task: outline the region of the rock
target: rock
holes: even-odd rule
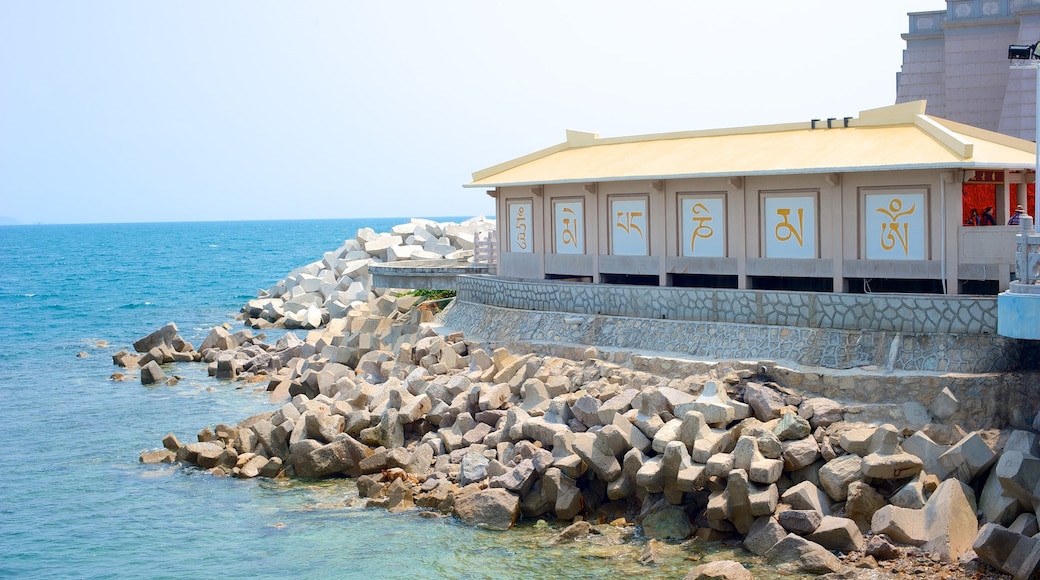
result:
[[[683,416],[687,410],[698,411],[703,417],[706,424],[715,427],[724,427],[735,419],[736,413],[733,402],[729,397],[724,387],[720,386],[717,381],[707,381],[697,399],[691,402],[682,404],[675,409],[675,416]]]
[[[140,379],[142,385],[148,385],[165,382],[168,379],[162,369],[156,361],[150,361],[141,368]]]
[[[637,389],[627,389],[602,403],[598,409],[597,413],[600,423],[605,425],[611,424],[615,416],[622,414],[630,409],[632,401],[639,392]]]
[[[593,427],[602,424],[598,413],[601,403],[597,398],[587,395],[583,395],[576,400],[570,407],[573,415],[587,427]]]
[[[684,511],[677,507],[667,507],[652,512],[645,517],[642,522],[643,534],[648,538],[682,540],[687,538],[693,533],[694,529]]]
[[[216,372],[215,377],[219,380],[234,380],[238,377],[239,366],[234,354],[230,353],[222,353],[217,357],[216,366]]]
[[[849,484],[863,478],[861,470],[862,460],[859,456],[850,454],[838,457],[826,463],[819,472],[820,485],[834,501],[842,501],[847,498]]]
[[[756,418],[763,422],[772,420],[780,417],[781,411],[785,406],[784,402],[780,393],[772,388],[762,384],[754,382],[747,382],[744,387],[743,399],[751,408]]]
[[[774,516],[771,515],[767,516],[761,516],[754,520],[744,537],[743,544],[751,553],[761,556],[785,537],[787,533]]]
[[[1036,496],[1037,486],[1040,481],[1040,459],[1012,450],[1004,450],[996,464],[994,471],[1000,483],[1004,494],[1017,500],[1023,509],[1033,510],[1035,504],[1040,503],[1040,499]]]
[[[984,523],[997,523],[1007,527],[1021,512],[1021,504],[1017,499],[1004,493],[1004,488],[999,479],[999,473],[998,469],[992,469],[989,474],[981,492],[978,497],[978,504],[980,515],[980,520]]]
[[[815,510],[803,510],[791,509],[780,512],[778,516],[778,520],[781,526],[789,532],[804,536],[811,533],[817,529],[821,522],[823,517],[819,511]]]
[[[889,498],[889,503],[896,506],[911,509],[922,509],[926,503],[926,499],[923,482],[920,474],[908,482]]]
[[[927,541],[923,548],[946,562],[957,562],[962,555],[970,549],[978,531],[974,493],[968,485],[956,479],[947,479],[934,491],[923,509]]]
[[[792,412],[784,412],[781,416],[773,432],[781,442],[795,440],[803,439],[809,436],[811,432],[811,427],[809,421]]]
[[[997,455],[985,442],[978,431],[969,434],[940,456],[937,461],[938,467],[937,476],[941,479],[955,477],[963,482],[968,483],[978,474],[992,465],[997,460]]]
[[[948,387],[944,387],[942,391],[934,398],[928,409],[931,415],[940,421],[945,421],[954,415],[957,411],[959,407],[959,402],[955,395],[950,390]]]
[[[873,557],[879,561],[884,561],[898,559],[902,554],[901,550],[894,545],[885,534],[879,534],[870,537],[867,541],[865,549],[866,555]]]
[[[576,522],[565,528],[552,539],[549,543],[553,545],[570,542],[590,534],[593,526],[588,522],[583,520]]]
[[[388,448],[402,447],[404,443],[404,438],[403,427],[398,419],[398,410],[391,408],[387,408],[381,414],[379,423],[374,426],[363,429],[360,433],[359,437],[362,442],[374,446],[382,446]]]
[[[1024,535],[1007,529],[997,524],[990,523],[983,526],[973,543],[972,548],[979,559],[995,569],[1010,575],[1017,580],[1037,577],[1040,572],[1040,539]]]
[[[460,465],[458,477],[459,485],[463,487],[472,483],[483,481],[488,475],[488,469],[489,459],[482,454],[471,452],[465,454]]]
[[[863,481],[854,481],[849,485],[847,499],[845,507],[845,512],[848,517],[856,522],[860,530],[866,531],[871,529],[871,524],[874,514],[887,503],[882,495],[877,492],[873,487]]]
[[[717,560],[709,563],[697,565],[685,575],[684,580],[753,580],[753,575],[739,563],[731,560]]]
[[[904,453],[899,446],[899,434],[893,425],[881,425],[871,438],[870,446],[873,451],[863,458],[861,470],[864,476],[873,479],[903,479],[911,477],[920,472],[923,464],[920,458],[908,453]]]
[[[784,441],[782,448],[783,449],[782,456],[784,464],[785,471],[795,471],[812,465],[820,456],[820,445],[813,436],[808,436],[802,439]]]
[[[387,488],[386,493],[388,499],[387,508],[391,512],[402,511],[414,508],[414,497],[411,488],[404,478],[395,478]]]
[[[871,426],[844,430],[839,437],[839,446],[849,453],[858,455],[862,457],[871,453],[870,444],[871,439],[878,427]]]
[[[1034,513],[1022,513],[1008,528],[1009,530],[1026,536],[1033,536],[1040,532],[1040,526],[1038,526],[1038,521]]]
[[[831,514],[831,501],[827,494],[812,483],[807,480],[787,488],[782,497],[782,501],[797,510],[816,510],[825,516]]]
[[[767,551],[764,556],[767,562],[785,572],[817,574],[836,573],[842,571],[842,565],[839,559],[817,543],[812,542],[794,534],[789,534]]]
[[[371,450],[366,447],[346,434],[340,434],[333,442],[313,448],[314,440],[307,440],[313,444],[302,448],[296,453],[297,443],[290,449],[289,462],[294,468],[297,476],[304,478],[320,478],[339,473],[352,477],[357,477],[361,475],[359,464],[361,460],[371,454]]]
[[[834,401],[826,398],[810,398],[805,400],[799,405],[798,415],[808,420],[812,428],[815,429],[843,421],[843,413],[841,405]]]
[[[515,522],[520,512],[520,501],[519,497],[502,488],[492,488],[481,490],[471,490],[467,488],[463,488],[455,499],[454,506],[455,514],[466,524],[493,530],[508,530]]]
[[[937,444],[922,431],[917,431],[902,442],[901,446],[904,451],[912,454],[921,459],[923,471],[934,474],[938,472],[937,465],[938,458],[949,449],[949,446]]]
[[[767,459],[759,450],[757,439],[746,436],[740,436],[732,453],[735,469],[742,469],[748,473],[749,480],[756,483],[770,484],[776,482],[783,473],[783,461],[778,459]]]
[[[169,349],[174,350],[172,345],[175,337],[177,336],[178,329],[175,323],[171,322],[159,329],[133,343],[133,347],[137,353],[146,353],[157,346],[163,345]]]
[[[574,437],[573,451],[602,479],[607,482],[617,479],[621,474],[621,466],[606,442],[592,433],[576,433]]]
[[[172,463],[176,460],[176,453],[167,449],[161,449],[142,452],[139,457],[139,461],[144,464],[149,464]]]
[[[884,534],[899,543],[917,546],[921,546],[927,541],[924,518],[924,510],[913,510],[899,507],[888,504],[877,510],[872,517],[870,529],[874,534]]]
[[[203,352],[209,349],[226,350],[234,349],[238,347],[237,339],[222,326],[215,326],[201,344],[199,348],[199,352]]]
[[[524,459],[500,476],[493,477],[488,485],[493,488],[504,488],[510,491],[515,492],[522,497],[530,491],[536,479],[536,472],[532,459]]]
[[[815,530],[806,538],[819,544],[829,550],[835,550],[843,552],[863,551],[865,547],[865,540],[856,522],[850,519],[832,516],[824,516]]]

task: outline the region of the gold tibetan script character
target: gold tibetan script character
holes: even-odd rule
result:
[[[696,240],[700,238],[707,239],[711,238],[714,233],[713,229],[706,223],[712,221],[712,217],[706,206],[702,203],[698,202],[692,208],[693,217],[690,219],[696,224],[691,236],[690,245],[690,251],[694,253]]]
[[[561,240],[564,245],[571,245],[577,249],[578,245],[577,234],[578,236],[578,222],[576,218],[576,212],[570,208],[563,208],[562,213],[565,214],[571,214],[572,218],[565,217],[561,220],[564,225],[564,229],[561,236]],[[571,228],[573,225],[573,231]]]
[[[791,208],[780,208],[775,211],[782,218],[782,222],[777,225],[775,229],[775,236],[777,240],[782,242],[788,240],[793,236],[800,247],[803,246],[803,225],[804,212],[803,208],[798,208],[797,213],[798,221],[797,228],[789,222]]]
[[[643,216],[643,212],[620,212],[616,212],[616,221],[615,225],[630,234],[634,230],[638,233],[641,239],[643,239],[643,233],[640,227],[634,221]]]
[[[517,210],[517,215],[515,225],[517,247],[523,250],[527,249],[526,231],[527,227],[526,221],[525,210],[525,206],[519,206]]]
[[[886,223],[882,223],[880,244],[886,251],[894,249],[897,242],[901,245],[905,256],[909,256],[909,240],[908,236],[909,224],[905,222],[900,223],[899,219],[905,216],[911,215],[915,212],[916,204],[912,205],[908,210],[902,211],[903,202],[898,198],[894,198],[890,203],[887,209],[878,207],[875,211],[882,213],[890,218],[892,222]]]

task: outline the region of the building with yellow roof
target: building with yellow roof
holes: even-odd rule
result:
[[[523,280],[568,280],[613,284],[848,293],[903,292],[942,294],[994,294],[1007,288],[1013,275],[1016,226],[1003,226],[1015,205],[1026,204],[1024,183],[1033,181],[1035,146],[1032,142],[927,115],[924,100],[860,112],[858,117],[816,120],[787,124],[609,138],[568,130],[566,142],[475,172],[466,187],[486,189],[496,200],[500,277]],[[997,225],[976,227],[970,208],[984,216],[986,207],[967,208],[967,202],[982,199]]]

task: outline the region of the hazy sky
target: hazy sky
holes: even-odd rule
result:
[[[811,118],[841,117],[893,103],[910,12],[946,9],[944,0],[570,1],[220,1],[0,0],[0,215],[26,223],[122,222],[478,215],[495,213],[483,190],[461,188],[475,171],[563,141],[568,128],[610,136],[805,121]]]

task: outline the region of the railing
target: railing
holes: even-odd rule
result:
[[[1016,263],[1017,283],[1012,286],[1011,292],[1026,290],[1022,287],[1040,284],[1040,233],[1035,232],[1033,226],[1033,218],[1024,214],[1020,221],[1020,230],[1016,238],[1017,245],[1016,256]],[[1030,287],[1027,293],[1035,293]]]
[[[497,238],[495,229],[484,232],[477,232],[474,242],[474,256],[473,260],[474,264],[483,264],[488,266],[488,273],[493,275],[497,274],[498,259]]]

